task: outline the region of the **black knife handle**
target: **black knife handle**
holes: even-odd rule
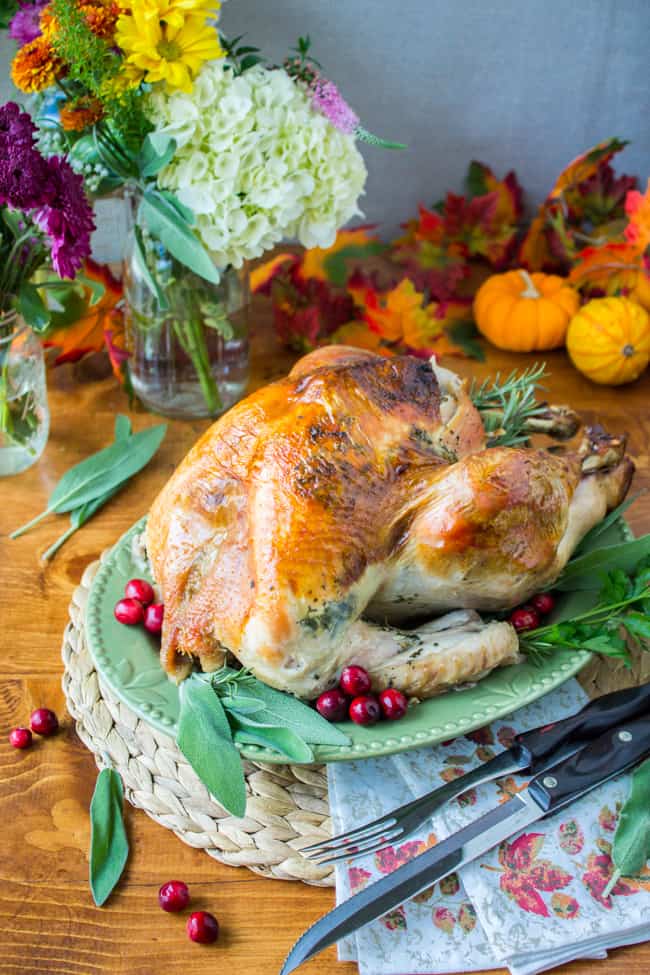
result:
[[[624,723],[616,728],[612,728],[569,758],[537,776],[528,786],[528,790],[533,799],[548,813],[556,811],[592,789],[634,766],[650,753],[650,714],[633,721]]]
[[[514,738],[513,747],[521,750],[522,758],[535,771],[535,764],[549,756],[562,744],[568,742],[587,742],[597,738],[610,728],[645,714],[650,714],[650,682],[643,685],[607,694],[590,702],[579,712],[565,719],[553,723],[518,735]]]

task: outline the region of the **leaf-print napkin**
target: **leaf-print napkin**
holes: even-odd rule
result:
[[[380,920],[364,927],[339,947],[341,959],[358,961],[361,975],[417,975],[472,971],[508,965],[514,975],[530,975],[578,958],[604,958],[607,948],[650,939],[650,868],[641,880],[620,882],[605,902],[602,895],[612,870],[609,852],[619,808],[629,788],[629,775],[600,788],[564,812],[539,823],[461,871],[461,878],[451,877]],[[329,765],[330,801],[336,831],[353,827],[475,767],[509,746],[515,731],[523,731],[576,712],[587,699],[576,681],[569,681],[552,693],[490,726],[434,748],[425,748],[384,759]],[[441,809],[426,829],[381,854],[337,866],[337,900],[342,900],[432,843],[437,842],[527,785],[522,777],[509,777],[474,789]]]

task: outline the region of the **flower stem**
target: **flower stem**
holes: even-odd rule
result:
[[[186,322],[178,322],[176,326],[180,341],[191,360],[197,374],[205,402],[210,415],[215,415],[222,406],[222,402],[217,385],[211,371],[208,352],[203,325],[199,319],[193,317]]]

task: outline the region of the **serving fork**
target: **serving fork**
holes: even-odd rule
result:
[[[642,686],[614,692],[595,699],[574,715],[548,725],[542,726],[516,736],[510,748],[468,773],[366,824],[327,840],[310,845],[301,850],[302,855],[321,864],[334,863],[344,859],[351,860],[379,851],[405,838],[426,822],[437,809],[469,789],[508,774],[524,772],[537,775],[576,752],[586,744],[611,728],[650,711],[650,682]]]

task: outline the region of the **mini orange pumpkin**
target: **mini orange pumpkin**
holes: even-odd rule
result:
[[[475,319],[478,329],[493,345],[505,350],[526,352],[552,349],[563,346],[569,322],[578,309],[580,301],[579,295],[561,276],[533,273],[522,269],[490,276],[478,290],[473,307]]]
[[[644,371],[650,360],[650,318],[642,306],[626,297],[611,297],[591,300],[575,315],[570,323],[567,336],[567,351],[576,368],[594,382],[607,385],[619,385],[633,381]]]

